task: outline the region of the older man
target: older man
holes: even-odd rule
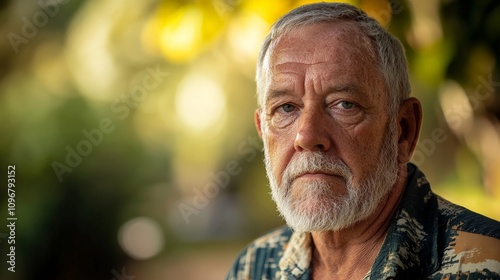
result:
[[[301,7],[288,13],[274,25],[261,50],[257,71],[258,100],[259,106],[255,114],[256,125],[265,147],[265,163],[274,201],[288,225],[258,239],[241,253],[227,279],[461,279],[500,279],[500,223],[453,204],[435,195],[421,171],[409,162],[418,140],[422,117],[421,103],[410,95],[410,87],[404,50],[400,43],[374,20],[352,5],[333,3],[319,3]]]

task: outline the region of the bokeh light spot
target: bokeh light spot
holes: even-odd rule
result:
[[[167,20],[162,28],[161,35],[161,47],[163,53],[169,60],[177,62],[189,60],[191,58],[198,52],[201,47],[202,40],[203,16],[198,7],[194,6],[186,6],[169,15],[169,19]]]
[[[119,244],[126,253],[131,257],[135,259],[142,260],[151,258],[158,254],[162,249],[164,243],[162,235],[163,231],[156,222],[149,218],[143,217],[135,218],[123,224],[119,230],[118,235]]]
[[[178,88],[176,100],[176,111],[179,118],[182,122],[194,131],[202,131],[215,125],[223,116],[225,112],[225,105],[226,101],[222,89],[219,84],[209,77],[199,74],[188,74],[181,82]]]

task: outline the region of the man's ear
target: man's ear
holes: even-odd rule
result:
[[[262,137],[262,125],[260,115],[262,111],[263,110],[259,108],[255,110],[254,116],[254,120],[257,131],[261,139]]]
[[[422,107],[420,101],[413,97],[411,97],[405,100],[404,100],[400,107],[398,115],[398,163],[403,164],[409,162],[416,147],[420,133],[423,115],[422,114]]]

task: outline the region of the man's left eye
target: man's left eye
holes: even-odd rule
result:
[[[352,102],[347,101],[343,101],[341,102],[340,103],[341,107],[344,109],[350,109],[354,107],[356,105]]]
[[[292,105],[287,103],[288,104],[284,104],[279,107],[283,110],[283,111],[287,113],[292,112],[295,108],[296,107]]]

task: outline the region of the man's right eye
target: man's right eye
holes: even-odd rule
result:
[[[288,113],[294,111],[295,108],[296,107],[290,104],[284,104],[279,107],[279,108],[283,110],[284,112]]]
[[[270,116],[271,125],[276,128],[284,128],[289,125],[295,120],[298,115],[297,108],[295,105],[289,103],[285,103],[275,107]]]

